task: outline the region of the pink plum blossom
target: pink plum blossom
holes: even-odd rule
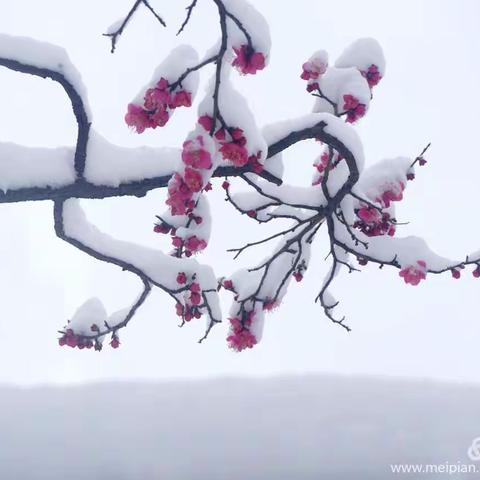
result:
[[[405,184],[402,182],[397,182],[393,183],[390,183],[384,186],[385,190],[382,193],[379,198],[375,199],[382,204],[387,208],[390,207],[392,202],[401,201],[403,198],[403,191],[405,188]]]
[[[192,98],[191,93],[184,90],[183,90],[176,92],[173,98],[172,104],[173,108],[184,107],[190,107],[192,104]]]
[[[263,310],[266,311],[270,312],[276,308],[280,305],[280,301],[279,300],[273,301],[268,299],[264,302],[263,306]]]
[[[189,189],[191,191],[196,193],[201,191],[203,187],[203,179],[202,175],[199,171],[194,169],[190,167],[186,167],[184,175],[184,179],[185,183]]]
[[[252,171],[258,174],[259,174],[263,171],[264,167],[259,161],[261,157],[261,152],[258,152],[257,155],[251,155],[248,159],[248,164],[249,164]]]
[[[328,64],[318,59],[311,59],[302,65],[302,71],[301,78],[304,80],[317,80],[320,76],[325,73],[328,67]]]
[[[293,276],[297,282],[301,282],[303,279],[303,274],[301,272],[297,271],[296,271],[292,274]]]
[[[348,94],[343,95],[344,104],[343,108],[347,114],[346,121],[348,123],[353,123],[365,115],[366,111],[366,105],[361,103],[355,96]]]
[[[152,122],[148,114],[141,106],[133,104],[128,105],[127,113],[125,116],[125,121],[127,125],[135,129],[137,133],[143,133],[147,127],[148,128],[152,126]]]
[[[378,84],[382,78],[377,66],[373,64],[371,65],[370,65],[366,71],[361,71],[361,73],[365,78],[367,81],[370,88],[372,88]]]
[[[190,295],[190,301],[192,305],[200,305],[201,301],[201,297],[200,293],[196,292],[192,292]]]
[[[179,107],[190,107],[192,102],[192,97],[191,93],[184,90],[170,91],[169,82],[162,77],[153,88],[146,89],[143,106],[133,104],[129,104],[125,118],[125,122],[136,130],[137,133],[142,133],[148,128],[164,127],[171,116],[171,111]]]
[[[363,207],[358,210],[357,215],[358,217],[366,223],[376,223],[380,221],[381,221],[382,217],[381,213],[376,209],[372,207]]]
[[[170,206],[170,210],[172,215],[184,215],[189,207],[189,201],[191,200],[193,193],[184,180],[181,175],[177,172],[173,176],[168,185],[168,197],[165,203]]]
[[[200,284],[196,282],[194,282],[190,285],[189,290],[192,292],[199,293],[201,290]]]
[[[184,164],[192,167],[198,169],[210,169],[212,166],[212,161],[211,156],[209,152],[205,147],[204,141],[202,136],[198,135],[195,139],[185,141],[183,145],[182,156],[182,160]]]
[[[452,277],[455,279],[460,279],[461,275],[461,271],[459,269],[455,269],[455,268],[451,270]]]
[[[167,110],[163,107],[159,107],[155,112],[150,115],[150,117],[152,124],[152,128],[155,128],[157,126],[162,127],[166,125],[170,117],[170,116]]]
[[[249,329],[252,323],[254,312],[249,312],[243,322],[237,317],[230,318],[231,334],[227,338],[227,340],[229,347],[238,352],[248,348],[253,348],[257,343],[257,339]]]
[[[219,141],[221,143],[225,141],[226,139],[226,133],[224,128],[220,128],[214,135],[215,139]]]
[[[417,260],[416,265],[412,265],[402,268],[399,273],[399,274],[404,280],[406,284],[410,284],[414,286],[419,285],[420,281],[425,279],[427,271],[425,261],[421,260]]]
[[[146,91],[144,98],[144,106],[146,110],[154,110],[158,108],[162,108],[164,109],[172,102],[172,98],[170,94],[167,90],[161,90],[157,88],[151,88]]]
[[[199,238],[195,235],[194,235],[190,237],[185,241],[185,247],[189,252],[194,253],[198,252],[205,249],[207,246],[207,242],[204,240]]]
[[[236,56],[231,65],[238,69],[240,73],[245,74],[256,74],[258,70],[263,70],[265,67],[265,57],[263,53],[254,51],[249,45],[243,45],[240,47],[233,47]]]
[[[380,213],[377,209],[364,207],[358,210],[357,215],[360,219],[354,223],[354,227],[359,229],[366,235],[370,237],[381,236],[385,235],[394,236],[395,232],[395,226],[392,222],[393,220],[388,212],[384,212]]]
[[[183,272],[179,272],[176,278],[177,283],[181,284],[185,284],[187,281],[187,277],[185,273]]]
[[[224,159],[230,161],[237,167],[241,167],[247,164],[249,159],[248,152],[246,148],[236,143],[226,143],[220,148],[220,152],[221,152]]]
[[[198,122],[207,132],[210,132],[214,125],[214,121],[212,117],[208,115],[203,115],[199,117]]]

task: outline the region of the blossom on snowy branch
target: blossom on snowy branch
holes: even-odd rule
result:
[[[211,0],[218,11],[220,41],[203,59],[188,45],[173,49],[126,108],[125,122],[136,134],[168,125],[178,108],[190,108],[195,104],[202,71],[212,65],[214,71],[203,98],[197,104],[197,119],[187,137],[178,141],[179,148],[123,148],[111,144],[91,128],[91,116],[80,76],[61,48],[27,39],[0,35],[0,65],[15,71],[54,80],[62,86],[70,100],[79,130],[75,148],[38,149],[12,144],[0,144],[0,203],[53,200],[55,231],[58,237],[98,260],[111,263],[137,276],[142,286],[137,299],[121,311],[108,315],[99,299],[85,301],[60,332],[59,344],[82,349],[101,350],[106,337],[113,349],[121,346],[119,331],[130,323],[155,286],[168,294],[183,325],[206,317],[205,336],[222,320],[219,298],[222,289],[234,296],[228,318],[227,344],[235,351],[253,348],[261,339],[265,315],[280,305],[292,282],[302,282],[311,263],[312,245],[321,227],[328,231],[330,268],[316,298],[331,321],[350,331],[344,317],[337,316],[338,302],[330,291],[335,278],[343,271],[357,272],[368,263],[394,267],[404,283],[417,286],[431,274],[450,272],[456,280],[467,265],[474,265],[473,275],[480,278],[480,253],[474,253],[462,261],[451,261],[433,253],[420,237],[397,237],[400,224],[395,213],[395,204],[403,200],[408,182],[416,179],[415,167],[425,165],[428,145],[418,157],[387,159],[365,168],[361,141],[353,126],[369,112],[374,92],[385,74],[385,62],[381,46],[373,39],[362,39],[352,43],[332,65],[325,50],[318,50],[302,63],[300,77],[314,101],[312,113],[260,129],[244,97],[232,86],[231,75],[255,75],[269,65],[270,35],[265,19],[245,0]],[[292,223],[272,236],[229,249],[237,257],[247,249],[276,241],[269,255],[255,265],[218,279],[211,267],[197,262],[197,256],[208,247],[212,221],[208,197],[213,177],[226,177],[222,184],[227,200],[235,211],[259,223],[286,220]],[[157,188],[167,188],[165,211],[158,214],[152,232],[171,236],[172,250],[168,253],[113,239],[88,221],[78,199],[99,199],[118,196],[142,196]],[[318,143],[318,156],[314,159],[311,185],[296,187],[282,182],[281,153],[298,142],[310,139]],[[108,30],[114,52],[117,40],[142,4],[165,27],[165,22],[146,0],[136,0],[127,16]],[[178,34],[182,33],[191,20],[198,1],[192,0]],[[233,190],[230,177],[238,177],[247,191]]]

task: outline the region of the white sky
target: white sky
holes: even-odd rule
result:
[[[323,234],[317,242],[311,269],[302,285],[293,285],[281,309],[267,317],[264,339],[254,350],[235,355],[225,345],[226,323],[214,330],[206,344],[197,345],[204,323],[179,330],[170,299],[157,291],[121,336],[123,346],[116,352],[107,348],[100,354],[57,347],[56,331],[89,296],[99,296],[110,312],[127,305],[138,294],[138,280],[113,266],[101,264],[54,237],[51,203],[18,205],[0,205],[3,234],[0,240],[1,271],[0,382],[30,383],[82,381],[105,378],[152,378],[323,372],[386,374],[480,381],[479,359],[480,323],[478,316],[480,283],[468,272],[460,282],[448,276],[433,278],[416,288],[405,286],[395,270],[369,268],[363,273],[337,279],[335,291],[354,331],[350,334],[329,323],[313,300],[328,266],[323,260],[328,249]],[[309,112],[312,104],[299,77],[301,63],[316,49],[326,48],[334,59],[348,43],[361,36],[373,36],[383,45],[387,59],[387,75],[375,92],[375,98],[368,116],[359,125],[368,163],[390,156],[415,155],[431,140],[428,168],[420,170],[398,212],[399,220],[411,222],[400,233],[423,235],[440,254],[458,258],[480,247],[479,228],[476,216],[478,165],[476,146],[480,100],[479,37],[480,3],[473,0],[318,1],[298,0],[291,2],[256,0],[255,5],[269,19],[273,43],[270,67],[254,78],[240,78],[238,86],[253,104],[259,125]],[[136,17],[120,41],[115,55],[109,54],[109,42],[100,34],[130,8],[131,0],[67,2],[63,0],[0,0],[0,32],[28,36],[65,46],[88,88],[95,128],[111,141],[124,145],[180,145],[193,122],[195,110],[178,112],[167,128],[139,136],[129,132],[123,121],[126,105],[177,41],[175,34],[188,2],[151,0],[170,26],[164,31],[146,11]],[[34,79],[0,69],[0,140],[39,146],[73,145],[76,125],[62,90],[51,82]],[[164,193],[156,190],[143,199],[122,199],[91,202],[86,209],[99,226],[118,237],[165,249],[168,245],[150,232],[154,215],[164,209]],[[258,228],[225,205],[219,187],[212,198],[216,220],[210,249],[200,260],[211,262],[219,275],[235,271],[235,264],[224,250],[264,236],[282,226]],[[181,41],[194,44],[202,54],[218,36],[217,18],[208,0],[199,0],[200,6]],[[288,182],[309,183],[315,147],[305,143],[286,154]],[[245,265],[262,258],[262,250],[245,254]]]

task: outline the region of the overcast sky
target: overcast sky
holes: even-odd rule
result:
[[[292,285],[282,307],[267,317],[263,342],[251,351],[236,355],[225,347],[226,323],[215,329],[206,343],[197,345],[204,323],[178,329],[173,306],[168,296],[156,291],[121,337],[122,347],[115,352],[108,348],[100,354],[57,347],[56,332],[82,302],[94,295],[102,299],[109,312],[126,306],[139,293],[139,281],[115,267],[98,262],[55,238],[50,202],[0,206],[3,235],[0,239],[1,274],[0,279],[0,383],[78,382],[104,378],[152,378],[323,372],[382,374],[479,381],[480,336],[479,299],[480,280],[474,281],[469,270],[459,282],[448,275],[429,279],[417,288],[404,285],[396,270],[369,268],[362,274],[341,275],[334,290],[353,330],[350,334],[329,323],[313,300],[328,266],[323,260],[328,248],[321,234],[314,247],[312,267],[301,285]],[[356,37],[373,36],[383,45],[387,60],[387,75],[378,88],[368,116],[358,125],[369,164],[386,157],[418,154],[428,141],[432,142],[428,166],[419,171],[398,211],[399,220],[411,222],[399,232],[424,236],[439,253],[458,259],[480,247],[477,186],[480,170],[477,150],[480,72],[479,41],[480,3],[474,0],[330,1],[297,0],[293,2],[255,0],[255,5],[269,20],[273,44],[270,66],[254,78],[240,78],[237,87],[247,96],[260,125],[310,112],[312,103],[299,76],[301,63],[316,49],[327,48],[333,60]],[[0,33],[28,36],[64,46],[88,87],[94,128],[111,141],[123,145],[179,146],[194,121],[195,109],[179,111],[167,128],[139,135],[130,132],[123,121],[126,105],[149,78],[153,69],[178,42],[192,43],[202,54],[218,37],[218,22],[209,0],[202,0],[184,36],[174,38],[188,1],[151,0],[170,26],[163,30],[145,10],[135,18],[120,41],[115,55],[110,54],[108,41],[100,33],[130,9],[131,0],[66,2],[62,0],[0,0]],[[1,69],[0,74],[0,140],[37,146],[73,145],[76,127],[67,99],[58,85]],[[167,250],[169,244],[151,233],[154,215],[164,210],[164,191],[153,191],[144,199],[102,200],[85,204],[89,215],[103,230],[122,238]],[[218,275],[233,272],[237,267],[225,250],[272,233],[282,226],[259,227],[239,216],[225,203],[219,185],[210,197],[214,205],[214,231],[209,250],[199,260],[212,263]],[[315,145],[303,144],[286,153],[287,181],[297,184],[310,183]],[[250,265],[262,258],[263,250],[248,252],[241,264]]]

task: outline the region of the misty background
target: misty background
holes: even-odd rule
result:
[[[468,459],[467,450],[479,433],[478,418],[480,391],[479,387],[368,378],[311,375],[268,379],[234,379],[189,381],[169,381],[159,384],[140,382],[105,383],[66,387],[0,388],[0,479],[5,480],[82,480],[94,478],[104,480],[226,480],[292,480],[352,480],[383,480],[387,478],[433,478],[478,479],[478,473],[424,474],[392,474],[390,464],[465,465],[480,465]]]

